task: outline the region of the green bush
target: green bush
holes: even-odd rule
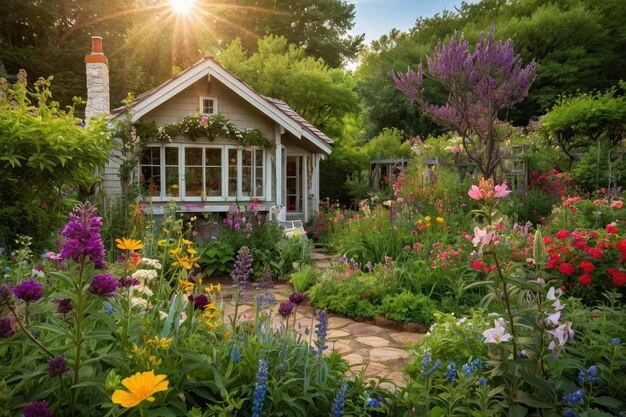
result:
[[[213,241],[201,246],[199,249],[199,258],[198,262],[205,276],[210,276],[217,272],[217,273],[224,274],[229,273],[232,269],[232,265],[235,259],[235,251],[229,244],[219,241]]]
[[[380,310],[380,314],[389,319],[399,321],[406,323],[414,323],[431,324],[433,320],[433,314],[436,304],[423,294],[415,294],[405,290],[396,295],[389,295],[384,298]]]
[[[304,292],[308,290],[311,286],[315,284],[320,274],[318,270],[314,266],[310,265],[304,265],[298,267],[296,271],[291,274],[290,282],[291,282],[293,286],[295,291]]]
[[[313,244],[309,239],[301,238],[283,238],[276,244],[277,254],[277,259],[272,261],[272,267],[278,277],[284,277],[296,270],[299,265],[310,265],[313,261],[311,253]]]

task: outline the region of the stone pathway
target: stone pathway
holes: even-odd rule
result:
[[[358,322],[350,319],[329,314],[328,346],[329,350],[334,350],[340,353],[351,366],[351,371],[354,375],[365,368],[365,378],[370,379],[387,378],[391,383],[384,384],[389,388],[406,385],[401,371],[402,367],[412,361],[409,349],[423,337],[423,333],[402,332],[397,329],[385,328],[369,322]],[[299,332],[305,337],[305,331],[315,331],[315,308],[308,306],[298,307],[295,324],[290,318],[290,327]],[[275,296],[277,303],[273,308],[272,317],[272,325],[278,328],[285,325],[284,321],[276,312],[281,301],[287,300],[292,290],[290,284],[277,284],[270,290]],[[320,269],[327,268],[334,257],[323,254],[318,248],[313,251],[316,266]],[[240,305],[238,313],[241,320],[252,317],[254,311],[252,303]],[[225,316],[230,317],[234,314],[234,305],[230,302],[225,302]],[[233,291],[229,288],[225,288],[224,294]]]

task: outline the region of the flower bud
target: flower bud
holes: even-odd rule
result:
[[[118,375],[114,369],[111,369],[108,374],[105,380],[105,388],[107,392],[111,393],[116,390],[121,381],[121,377]]]

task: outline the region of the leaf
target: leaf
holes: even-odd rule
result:
[[[620,409],[623,405],[623,402],[615,398],[607,396],[603,396],[593,399],[593,403],[600,405],[605,406],[614,410]]]
[[[508,410],[508,416],[511,417],[524,417],[528,414],[528,410],[526,407],[520,406],[511,406]]]
[[[538,265],[544,265],[547,260],[547,255],[545,245],[543,242],[542,234],[540,230],[537,230],[535,233],[533,245],[533,258]]]

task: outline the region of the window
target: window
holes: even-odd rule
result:
[[[212,115],[217,114],[217,99],[213,97],[200,97],[200,113],[204,115]]]
[[[157,198],[169,199],[173,197],[180,200],[198,201],[202,200],[217,201],[259,198],[264,198],[265,186],[265,165],[266,151],[258,148],[244,148],[228,145],[164,145],[146,147],[141,158],[140,170],[140,185],[147,195]]]

